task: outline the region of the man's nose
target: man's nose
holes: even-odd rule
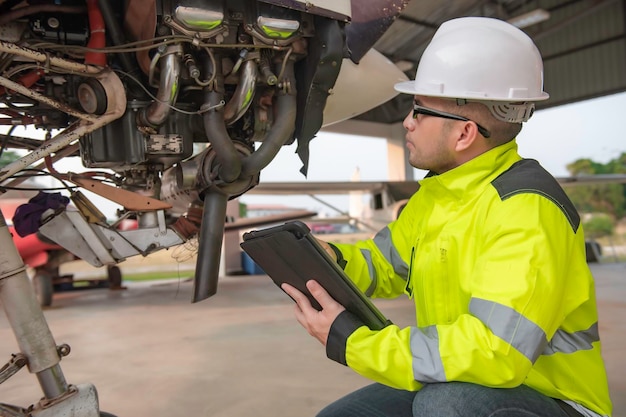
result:
[[[408,131],[409,131],[413,130],[414,126],[415,120],[412,116],[412,111],[410,111],[405,118],[403,122],[403,127]]]

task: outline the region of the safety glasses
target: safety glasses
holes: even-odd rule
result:
[[[423,115],[436,117],[454,120],[465,121],[473,121],[465,117],[429,108],[420,105],[414,102],[413,107],[413,118],[416,119],[418,115],[422,114]],[[483,137],[488,138],[490,137],[490,132],[485,128],[478,123],[474,122],[476,125],[479,132]]]

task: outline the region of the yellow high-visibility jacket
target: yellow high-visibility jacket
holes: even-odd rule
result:
[[[444,174],[427,176],[397,219],[371,239],[352,245],[334,244],[349,277],[369,296],[389,298],[405,293],[415,301],[417,326],[404,328],[391,325],[379,331],[371,331],[349,313],[342,313],[333,323],[327,344],[327,355],[369,379],[394,387],[417,391],[426,383],[461,381],[492,387],[509,388],[524,384],[546,395],[603,415],[611,415],[612,409],[599,337],[594,282],[586,261],[584,238],[578,213],[556,180],[535,161],[520,158],[515,141],[511,140]]]

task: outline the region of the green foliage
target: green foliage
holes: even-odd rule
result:
[[[596,184],[592,185],[567,187],[565,191],[579,211],[585,213],[599,212],[608,214],[615,219],[620,219],[626,215],[626,186],[623,184]],[[593,161],[587,158],[577,160],[567,165],[567,169],[571,175],[626,174],[626,153],[622,153],[620,156],[604,164]]]
[[[605,164],[595,162],[587,158],[577,160],[565,166],[571,175],[582,175],[605,174],[617,174],[626,173],[626,151],[616,158],[611,160]]]
[[[626,211],[626,197],[624,194],[624,185],[620,184],[598,184],[594,185],[589,185],[569,187],[565,190],[579,212],[588,213],[597,212],[609,214],[617,219],[622,218]]]
[[[7,151],[5,150],[0,156],[0,168],[4,167],[10,163],[15,161],[20,158],[20,155],[15,152],[11,151]]]
[[[595,238],[612,235],[614,230],[614,225],[613,221],[609,215],[603,214],[594,214],[587,220],[583,222],[583,227],[586,236],[590,237]]]

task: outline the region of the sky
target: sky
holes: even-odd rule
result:
[[[566,165],[580,158],[589,158],[597,162],[605,163],[626,151],[626,137],[622,137],[624,110],[626,106],[626,92],[609,96],[537,111],[525,125],[517,140],[520,154],[524,157],[536,159],[550,172],[556,176],[568,176]],[[261,182],[290,181],[349,181],[358,167],[362,181],[388,181],[386,144],[384,139],[335,134],[321,131],[310,143],[309,175],[306,179],[300,172],[301,163],[293,145],[283,147],[274,160],[261,173]],[[245,195],[239,200],[250,205],[267,204],[278,204],[317,211],[321,216],[332,216],[340,213],[307,196],[285,196]],[[342,211],[349,211],[349,196],[321,195],[321,199]],[[108,217],[113,218],[117,206],[88,192],[89,196]],[[68,170],[79,172],[82,167],[78,158],[68,158],[54,165],[60,171]],[[424,172],[415,170],[415,178],[420,179]]]

